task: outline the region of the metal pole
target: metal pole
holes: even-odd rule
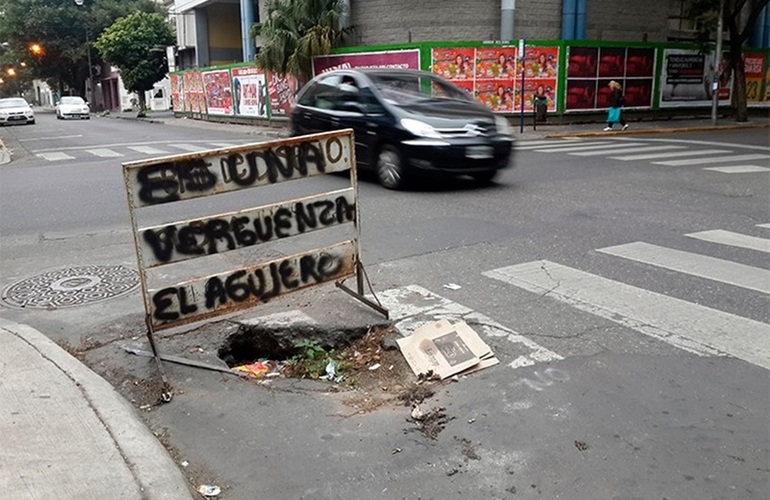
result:
[[[712,94],[712,108],[711,119],[712,125],[717,125],[717,112],[719,96],[719,90],[721,74],[720,68],[723,37],[723,26],[724,0],[720,0],[718,23],[717,30],[717,36],[713,69]]]
[[[86,27],[86,35],[87,53],[89,76],[89,84],[88,101],[90,105],[93,105],[94,84],[93,75],[93,69],[91,55],[90,42],[90,38],[88,30],[88,27]]]

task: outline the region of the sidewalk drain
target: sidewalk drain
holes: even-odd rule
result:
[[[240,325],[238,331],[228,337],[218,351],[218,355],[228,366],[232,367],[254,362],[260,360],[284,361],[299,353],[296,344],[302,341],[316,342],[320,346],[327,350],[336,350],[344,348],[367,334],[369,327],[333,328],[323,328],[311,325],[304,324],[293,327],[284,326]]]
[[[123,266],[84,266],[57,270],[30,277],[11,284],[3,291],[1,299],[7,305],[18,308],[32,308],[53,310],[84,305],[104,301],[130,292],[139,286],[138,272]]]

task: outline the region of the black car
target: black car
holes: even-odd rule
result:
[[[455,175],[467,174],[482,182],[491,181],[499,169],[509,166],[513,141],[510,127],[506,119],[493,113],[457,87],[431,73],[409,70],[360,69],[330,71],[314,78],[301,91],[291,115],[292,136],[349,128],[354,129],[356,161],[359,168],[376,170],[380,184],[391,189],[401,188],[417,173],[447,173]]]

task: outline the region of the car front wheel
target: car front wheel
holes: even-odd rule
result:
[[[386,143],[380,149],[377,160],[377,174],[380,184],[389,189],[400,189],[407,185],[407,177],[402,156],[399,150],[395,147]]]

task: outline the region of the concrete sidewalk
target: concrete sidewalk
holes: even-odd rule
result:
[[[125,400],[104,380],[35,329],[0,318],[0,344],[4,347],[0,363],[0,490],[9,499],[111,499],[164,500],[192,498],[187,482],[163,446],[147,428],[130,404]]]

